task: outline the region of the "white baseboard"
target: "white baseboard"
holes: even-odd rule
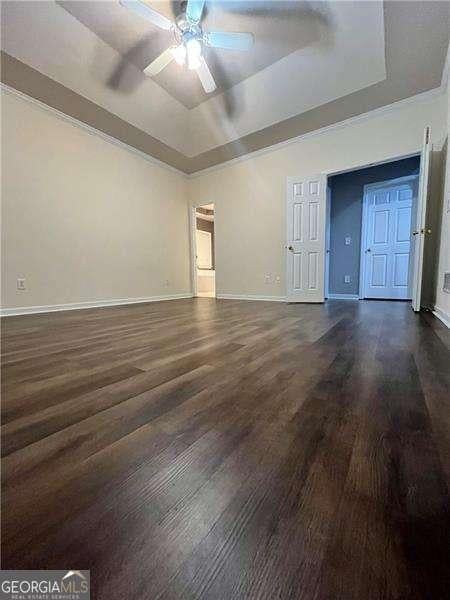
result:
[[[440,320],[445,324],[447,328],[450,328],[450,314],[449,314],[443,310],[438,307],[435,306],[433,310],[432,308],[432,313]]]
[[[76,310],[113,306],[162,301],[189,298],[194,296],[190,293],[184,293],[182,294],[175,294],[137,298],[130,298],[73,303],[53,305],[10,308],[0,309],[0,315],[3,317],[20,315]]]
[[[217,299],[236,300],[264,301],[281,302],[285,302],[286,298],[283,296],[273,296],[251,295],[224,294],[217,294],[216,297]]]
[[[346,300],[359,300],[359,295],[357,294],[339,294],[329,293],[327,299]]]

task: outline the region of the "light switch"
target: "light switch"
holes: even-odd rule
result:
[[[346,236],[345,239],[345,245],[350,245],[351,243],[351,238],[350,236]]]
[[[351,281],[350,275],[345,275],[344,278],[344,283],[350,283]]]

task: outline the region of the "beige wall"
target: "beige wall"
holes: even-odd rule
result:
[[[323,172],[334,172],[410,154],[421,150],[424,126],[431,125],[433,141],[442,146],[446,121],[446,96],[442,95],[402,105],[390,111],[338,127],[224,167],[201,174],[189,181],[189,202],[194,203],[214,203],[216,236],[216,294],[254,295],[280,297],[285,295],[285,208],[286,176],[305,176]],[[265,284],[265,274],[271,275],[271,283]],[[280,282],[276,283],[276,276],[280,276]]]
[[[9,93],[2,92],[2,308],[37,306],[190,293],[188,213],[186,206],[186,180],[184,176],[156,165],[118,146],[67,122],[47,111]],[[17,277],[26,277],[28,291],[16,291]]]
[[[431,124],[433,140],[439,147],[447,133],[448,96],[442,95],[402,105],[390,111],[344,125],[200,175],[188,180],[181,175],[153,164],[126,150],[87,132],[28,102],[8,93],[2,93],[3,138],[2,169],[2,237],[3,241],[2,280],[2,306],[8,308],[184,294],[190,292],[188,215],[185,203],[215,203],[216,251],[216,285],[218,294],[283,297],[285,293],[285,188],[287,176],[339,171],[417,152],[421,145],[424,125]],[[448,213],[444,213],[440,258],[440,272],[448,267]],[[438,289],[436,304],[448,312],[448,296]],[[26,277],[28,291],[16,291],[17,277]],[[270,283],[265,283],[265,274],[271,277]]]
[[[447,89],[447,153],[445,169],[444,192],[442,211],[439,260],[436,290],[435,308],[450,322],[450,294],[443,291],[443,278],[445,272],[450,272],[450,146],[450,80],[449,78]]]

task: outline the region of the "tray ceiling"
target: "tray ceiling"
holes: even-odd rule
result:
[[[172,42],[170,33],[159,31],[126,10],[116,2],[100,2],[63,0],[59,2],[2,2],[3,81],[87,123],[183,170],[190,172],[333,122],[438,86],[445,58],[449,35],[450,2],[321,2],[285,1],[208,2],[204,29],[253,31],[256,37],[255,47],[248,53],[212,51],[208,59],[220,87],[213,97],[205,95],[193,74],[173,64],[153,80],[145,76],[141,68]],[[176,2],[152,2],[156,9],[170,17],[179,9]],[[118,87],[110,84],[119,64],[122,76]]]
[[[250,53],[205,48],[206,59],[213,70],[218,87],[215,96],[298,49],[316,43],[325,44],[332,35],[332,19],[327,2],[312,3],[298,0],[265,2],[257,0],[209,2],[201,25],[205,31],[252,31],[255,35],[255,45]],[[104,42],[119,53],[124,59],[142,71],[152,60],[173,43],[174,39],[171,32],[162,30],[129,11],[116,2],[61,0],[59,4]],[[176,63],[172,63],[153,79],[189,110],[210,98],[203,91],[195,73],[179,67]],[[180,2],[153,1],[147,3],[172,20],[181,12]]]

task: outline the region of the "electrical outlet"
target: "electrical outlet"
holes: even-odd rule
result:
[[[169,287],[170,285],[170,280],[166,279],[168,280],[165,280],[164,285],[165,287]]]
[[[26,282],[25,278],[17,278],[17,290],[21,290],[22,291],[26,290]]]
[[[351,238],[350,236],[346,236],[345,239],[345,245],[350,245],[351,243]]]
[[[351,280],[350,275],[345,275],[344,278],[344,283],[351,283]]]
[[[266,284],[270,284],[271,282],[271,278],[270,274],[266,274],[265,277],[265,282]]]

